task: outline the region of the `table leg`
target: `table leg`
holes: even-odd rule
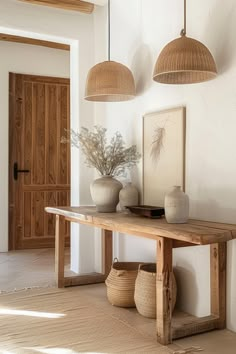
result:
[[[156,300],[157,298],[156,307],[156,311],[157,339],[161,344],[166,345],[172,342],[171,328],[172,312],[172,271],[173,273],[172,264],[172,240],[167,238],[159,237],[157,241],[157,262],[156,285]]]
[[[56,283],[58,288],[63,288],[64,286],[64,257],[65,237],[65,218],[62,216],[56,215],[56,224],[55,245],[55,265]]]
[[[108,276],[109,272],[110,272],[113,259],[113,248],[112,231],[103,229],[102,232],[102,266],[103,264],[102,273],[106,276]]]
[[[211,289],[211,314],[219,318],[218,323],[216,328],[221,329],[226,328],[226,258],[227,248],[226,242],[221,242],[223,243],[218,243],[210,245],[210,251]]]

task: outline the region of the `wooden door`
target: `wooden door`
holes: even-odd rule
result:
[[[61,144],[60,141],[65,129],[69,129],[69,100],[70,83],[68,79],[25,75],[10,73],[9,78],[9,249],[43,248],[54,247],[55,219],[44,211],[44,206],[59,206],[70,205],[70,149],[68,144]],[[69,238],[69,230],[67,226],[67,241]]]

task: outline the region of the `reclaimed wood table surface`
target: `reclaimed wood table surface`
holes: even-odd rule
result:
[[[100,283],[104,282],[110,270],[113,258],[112,253],[112,232],[114,231],[151,239],[156,241],[156,262],[157,266],[156,283],[156,294],[157,298],[156,319],[157,341],[165,345],[171,343],[173,339],[179,338],[215,329],[223,329],[226,325],[226,242],[236,238],[236,225],[196,220],[190,220],[185,224],[168,224],[164,218],[158,219],[149,219],[141,216],[137,216],[127,212],[107,213],[98,213],[95,207],[87,206],[77,207],[45,207],[46,212],[56,214],[55,261],[56,280],[58,288],[69,286]],[[211,294],[211,312],[209,316],[199,318],[185,313],[177,312],[172,315],[172,275],[173,270],[172,263],[172,248],[195,246],[210,245],[210,272],[211,278],[210,282]],[[102,230],[102,249],[103,269],[101,274],[97,273],[68,277],[64,277],[65,221],[89,225]]]

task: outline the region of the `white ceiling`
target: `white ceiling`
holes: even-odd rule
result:
[[[81,1],[86,1],[92,3],[94,3],[96,5],[103,6],[107,4],[107,0],[83,0]]]

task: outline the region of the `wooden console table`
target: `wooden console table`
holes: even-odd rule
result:
[[[45,208],[48,213],[56,214],[56,232],[55,261],[56,279],[58,287],[89,284],[104,282],[110,270],[112,262],[112,231],[119,232],[156,240],[157,264],[156,289],[157,293],[157,340],[164,345],[171,343],[173,338],[174,339],[215,329],[221,329],[225,328],[226,320],[226,242],[236,238],[236,225],[225,224],[194,220],[190,220],[187,224],[168,224],[164,218],[160,219],[149,219],[131,214],[125,213],[97,213],[95,207],[80,206],[82,207],[61,207],[55,208],[49,207]],[[196,246],[198,245],[210,245],[211,300],[211,315],[205,317],[199,318],[185,314],[182,317],[179,313],[176,320],[171,311],[172,295],[171,273],[173,272],[172,265],[172,249],[179,247]],[[93,274],[70,277],[64,277],[64,254],[65,232],[65,221],[74,222],[88,225],[102,229],[103,255],[103,271],[101,275],[97,273]]]

